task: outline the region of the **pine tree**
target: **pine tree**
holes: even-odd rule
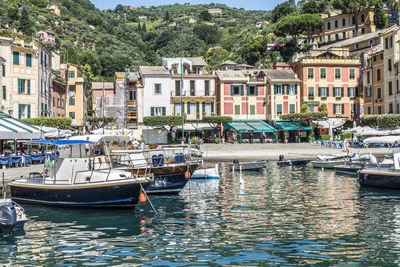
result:
[[[146,25],[144,21],[142,28],[142,31],[145,32],[146,32]]]
[[[170,15],[168,11],[166,11],[164,18],[165,21],[169,22],[170,20]]]
[[[28,12],[26,8],[23,8],[21,15],[19,19],[19,26],[18,30],[22,32],[23,34],[28,35],[30,36],[33,32],[31,27],[32,23],[30,20]]]
[[[138,22],[138,26],[137,30],[140,31],[141,31],[141,28],[140,21]]]
[[[378,29],[383,29],[387,27],[388,22],[387,17],[383,8],[382,2],[380,1],[378,1],[375,7],[374,22],[374,23]]]

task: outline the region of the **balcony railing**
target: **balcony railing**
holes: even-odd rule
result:
[[[200,94],[197,92],[196,91],[194,95],[190,94],[190,92],[184,92],[183,94],[183,98],[192,97],[214,97],[215,95],[215,93],[211,93],[207,95],[203,94],[205,93]],[[180,94],[176,94],[176,92],[174,91],[171,92],[171,97],[178,97],[182,96]]]

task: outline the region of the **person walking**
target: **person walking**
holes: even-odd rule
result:
[[[201,144],[201,140],[199,137],[197,140],[197,145],[196,147],[199,151],[200,149]]]
[[[143,152],[145,148],[145,143],[143,140],[140,145],[140,148]]]

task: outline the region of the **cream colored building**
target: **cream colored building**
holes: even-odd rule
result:
[[[72,125],[77,125],[75,126],[83,125],[87,116],[87,83],[80,70],[78,66],[68,63],[66,67],[67,69],[67,86],[66,109],[66,116],[72,118]]]
[[[376,28],[373,22],[374,14],[373,9],[369,8],[363,10],[356,19],[352,14],[344,14],[340,11],[332,12],[328,14],[322,14],[321,16],[324,22],[323,26],[321,31],[317,30],[310,37],[307,42],[311,44],[315,42],[323,43],[333,41],[343,40],[358,35],[362,35],[370,33],[375,32]],[[358,21],[358,32],[356,35],[355,28],[355,19],[359,20]]]

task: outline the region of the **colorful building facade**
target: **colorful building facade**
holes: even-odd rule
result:
[[[266,120],[265,97],[265,86],[266,82],[265,77],[256,76],[256,74],[242,71],[226,70],[228,71],[217,71],[216,91],[217,95],[217,115],[230,116],[235,120]]]
[[[77,126],[84,125],[87,114],[87,84],[78,66],[68,63],[66,67],[67,71],[67,87],[66,116],[72,118],[72,125]]]
[[[300,88],[302,104],[307,104],[310,112],[318,111],[318,107],[323,103],[327,105],[328,113],[329,117],[339,116],[346,117],[351,120],[359,118],[360,103],[357,99],[359,96],[359,89],[358,91],[360,73],[359,75],[360,60],[357,58],[352,58],[349,54],[349,50],[341,48],[331,48],[329,49],[322,49],[312,50],[309,55],[298,60],[294,65],[294,70],[302,82]]]

